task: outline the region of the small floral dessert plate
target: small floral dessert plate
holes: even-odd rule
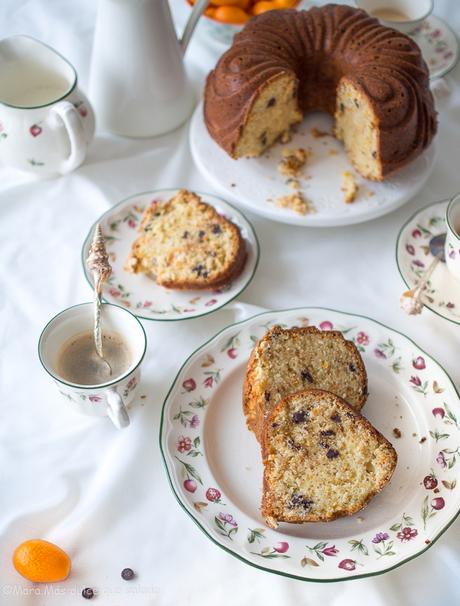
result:
[[[449,200],[436,202],[416,212],[403,226],[398,236],[396,247],[396,260],[399,272],[405,283],[411,290],[434,259],[429,250],[429,241],[435,236],[446,232],[445,213]],[[460,309],[458,305],[460,298],[460,284],[449,272],[445,263],[439,263],[432,275],[422,300],[425,306],[438,315],[460,325]]]
[[[456,35],[443,20],[438,17],[432,15],[424,21],[416,31],[410,34],[420,48],[429,69],[431,79],[439,78],[445,75],[455,67],[459,57],[459,43]]]
[[[213,291],[183,291],[167,289],[156,284],[154,280],[143,274],[131,274],[124,270],[124,265],[129,255],[132,243],[138,234],[138,227],[145,208],[154,201],[167,201],[177,193],[178,189],[167,189],[140,193],[123,200],[112,207],[101,216],[96,223],[100,223],[106,242],[113,273],[103,291],[103,297],[105,301],[123,306],[140,318],[148,320],[169,321],[189,319],[209,314],[224,306],[239,295],[250,283],[257,268],[259,257],[259,244],[253,227],[243,214],[226,202],[215,196],[198,192],[202,199],[238,226],[245,241],[247,250],[247,260],[242,273],[229,285],[224,288]],[[86,279],[92,287],[93,282],[85,262],[93,235],[95,225],[93,224],[84,242],[82,249],[82,263]]]
[[[354,224],[371,220],[388,213],[401,206],[418,193],[428,178],[434,165],[436,154],[436,140],[414,161],[383,182],[375,182],[364,179],[354,170],[346,156],[343,145],[332,136],[333,118],[324,113],[312,113],[307,115],[294,133],[289,144],[275,144],[262,157],[232,159],[209,135],[203,117],[203,106],[201,102],[196,109],[191,122],[189,139],[193,158],[199,170],[220,194],[245,209],[275,221],[309,227],[327,227]],[[303,176],[296,179],[290,179],[280,173],[278,168],[284,148],[305,148],[309,153]],[[289,184],[296,180],[309,205],[299,209],[306,214],[301,214],[278,200],[296,192]],[[342,188],[343,173],[352,173],[359,190],[353,203],[345,203]]]
[[[209,538],[232,555],[257,568],[297,579],[322,582],[339,581],[379,574],[401,565],[426,551],[454,521],[460,510],[460,398],[452,382],[441,366],[406,336],[368,318],[321,308],[300,308],[263,313],[227,327],[190,356],[179,372],[164,402],[160,430],[160,446],[171,487],[179,503]],[[275,323],[285,327],[315,325],[324,330],[338,329],[354,342],[362,354],[368,374],[370,395],[362,413],[394,444],[398,454],[398,463],[391,482],[358,514],[327,523],[281,524],[276,531],[266,527],[260,513],[262,466],[258,443],[246,426],[241,404],[243,378],[250,353],[257,340]]]

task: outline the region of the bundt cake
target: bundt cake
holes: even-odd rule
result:
[[[278,521],[295,523],[325,521],[352,514],[363,508],[388,482],[397,464],[397,455],[391,444],[359,413],[340,398],[328,392],[319,390],[310,390],[293,394],[280,401],[273,410],[266,424],[264,442],[265,446],[262,513],[269,526],[276,527]]]
[[[307,111],[325,111],[335,117],[335,136],[343,142],[350,161],[362,176],[379,181],[416,158],[431,142],[437,127],[433,97],[429,88],[428,70],[417,44],[409,37],[393,29],[385,27],[362,10],[348,6],[330,4],[305,11],[287,10],[267,12],[251,19],[242,31],[236,35],[232,46],[221,58],[207,79],[204,97],[204,119],[210,135],[233,158],[258,156],[279,139],[285,139],[292,126],[300,122]]]
[[[321,331],[312,326],[286,329],[275,325],[257,343],[248,362],[243,389],[243,408],[249,429],[253,431],[263,448],[262,442],[265,422],[274,407],[287,395],[308,389],[323,389],[342,397],[357,410],[361,409],[367,398],[367,374],[359,352],[353,342],[346,340],[340,331]]]

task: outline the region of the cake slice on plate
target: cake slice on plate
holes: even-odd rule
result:
[[[344,398],[349,404],[358,410],[364,405],[367,397],[367,374],[359,352],[353,342],[346,340],[339,331],[321,331],[314,327],[308,327],[284,329],[277,325],[266,333],[258,342],[251,355],[246,372],[243,394],[243,407],[249,429],[254,431],[261,445],[265,420],[279,401],[289,394],[309,388],[324,389]]]
[[[246,259],[246,250],[245,243],[237,226],[219,213],[210,205],[203,202],[199,196],[186,190],[181,190],[167,203],[155,202],[145,210],[139,230],[140,234],[134,242],[124,269],[132,273],[144,273],[150,275],[159,285],[174,289],[216,289],[228,284],[242,272]]]
[[[264,436],[264,468],[262,514],[269,526],[274,527],[281,521],[294,523],[328,521],[355,513],[364,507],[390,480],[397,463],[397,455],[391,444],[358,412],[337,395],[321,390],[305,390],[288,396],[277,404],[267,420]]]

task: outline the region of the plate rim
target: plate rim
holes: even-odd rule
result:
[[[332,583],[367,578],[381,575],[396,569],[420,556],[430,549],[458,518],[460,514],[460,507],[444,527],[431,539],[429,544],[416,553],[387,568],[376,571],[344,577],[318,578],[303,576],[270,568],[251,561],[236,551],[232,550],[212,536],[182,501],[174,486],[169,469],[163,445],[166,406],[170,395],[173,390],[182,371],[191,359],[206,346],[216,339],[226,330],[249,322],[260,316],[277,314],[285,312],[292,312],[312,310],[319,310],[337,313],[352,317],[363,318],[372,322],[405,338],[442,369],[460,400],[460,393],[450,375],[436,359],[422,348],[410,337],[396,329],[392,328],[380,321],[365,315],[319,306],[300,306],[296,307],[268,310],[254,314],[242,320],[227,325],[209,338],[190,354],[181,365],[174,378],[163,402],[161,413],[159,431],[159,447],[168,482],[172,492],[180,506],[207,537],[215,544],[229,554],[248,565],[257,569],[284,577],[302,581],[320,583]]]
[[[255,255],[255,260],[254,267],[251,274],[238,292],[220,305],[214,307],[208,311],[193,315],[167,318],[161,317],[144,316],[133,310],[129,311],[139,319],[157,322],[173,322],[190,320],[206,316],[216,312],[226,306],[240,296],[251,283],[255,276],[260,260],[261,255],[259,238],[255,229],[252,223],[241,210],[220,196],[215,194],[201,191],[194,191],[201,196],[208,196],[216,198],[231,207],[231,209],[241,216],[246,223],[254,237],[255,245],[254,249]],[[169,187],[158,189],[138,192],[124,198],[113,205],[99,216],[91,225],[82,243],[80,254],[80,261],[84,276],[92,290],[93,286],[87,274],[85,262],[85,250],[96,225],[104,218],[115,209],[125,203],[137,196],[155,194],[168,191],[178,191],[184,188],[176,187]],[[110,304],[112,303],[103,296],[101,298],[103,302]]]
[[[400,276],[407,288],[411,289],[411,286],[406,279],[401,268],[399,255],[400,245],[405,230],[414,219],[418,215],[429,209],[431,207],[449,202],[451,198],[444,199],[432,202],[417,210],[408,218],[399,230],[396,241],[395,252],[395,259],[397,268]],[[424,302],[422,305],[441,318],[460,326],[460,320],[456,320],[441,313],[430,304]]]
[[[443,77],[451,72],[456,66],[460,58],[460,41],[458,36],[456,32],[449,25],[444,19],[432,13],[426,19],[426,21],[432,20],[439,21],[453,36],[456,42],[456,48],[455,52],[454,59],[451,65],[438,72],[434,73],[433,75],[429,73],[429,77],[429,81],[434,81],[438,79]],[[415,42],[417,42],[414,36],[413,38]],[[429,71],[430,73],[430,68],[427,66]]]
[[[323,229],[352,226],[376,220],[399,209],[417,196],[426,184],[432,173],[437,161],[439,150],[438,136],[435,136],[430,144],[413,162],[417,161],[424,155],[431,151],[432,159],[427,171],[423,171],[420,179],[418,188],[405,199],[394,204],[388,208],[384,206],[377,206],[370,214],[360,215],[356,219],[327,222],[322,221],[310,223],[301,220],[312,215],[299,216],[287,214],[279,214],[268,207],[266,208],[261,205],[253,206],[242,197],[238,197],[229,190],[225,189],[218,178],[214,174],[207,171],[204,162],[196,152],[196,143],[197,137],[193,136],[199,116],[203,114],[203,108],[204,98],[202,97],[197,104],[191,117],[188,138],[192,158],[200,174],[218,190],[220,195],[230,196],[233,202],[247,211],[274,222],[306,228]]]

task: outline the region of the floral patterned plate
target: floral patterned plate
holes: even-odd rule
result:
[[[248,257],[243,271],[231,285],[215,291],[182,291],[166,289],[156,284],[153,280],[142,274],[130,274],[123,269],[133,241],[138,235],[137,229],[144,210],[153,201],[167,201],[177,193],[178,189],[167,189],[135,194],[113,206],[100,217],[96,223],[100,223],[106,240],[113,271],[108,283],[104,285],[103,298],[108,302],[126,307],[137,317],[148,320],[168,321],[189,319],[209,314],[224,306],[239,295],[250,283],[255,273],[259,258],[259,244],[253,227],[243,214],[228,203],[213,195],[200,193],[203,200],[214,206],[217,211],[231,220],[239,227],[246,244]],[[93,224],[84,242],[82,249],[82,264],[87,281],[92,285],[92,280],[85,264],[94,229]]]
[[[443,20],[431,14],[419,27],[411,36],[418,45],[427,64],[432,79],[442,77],[455,67],[459,57],[459,43],[456,35]]]
[[[299,308],[290,310],[266,312],[227,327],[190,356],[179,372],[164,402],[160,430],[160,445],[169,481],[179,503],[211,540],[234,556],[257,568],[302,580],[319,581],[339,581],[383,573],[421,554],[433,544],[456,518],[460,509],[460,399],[452,381],[440,365],[404,335],[368,318],[320,308]],[[259,447],[253,434],[247,430],[241,406],[242,384],[246,365],[255,342],[274,324],[286,326],[315,325],[324,330],[338,329],[355,342],[362,354],[368,372],[370,395],[363,412],[384,435],[391,440],[398,452],[398,464],[390,484],[363,510],[353,516],[327,523],[281,524],[276,531],[266,527],[259,511],[261,492],[262,468]]]
[[[408,287],[412,288],[430,264],[433,259],[428,246],[432,237],[446,232],[445,215],[446,208],[449,201],[436,202],[418,211],[405,223],[399,234],[396,247],[396,261],[401,276]],[[460,285],[450,274],[445,263],[439,263],[428,284],[423,301],[424,305],[433,312],[455,323],[460,324],[460,311],[459,307],[460,295]]]

